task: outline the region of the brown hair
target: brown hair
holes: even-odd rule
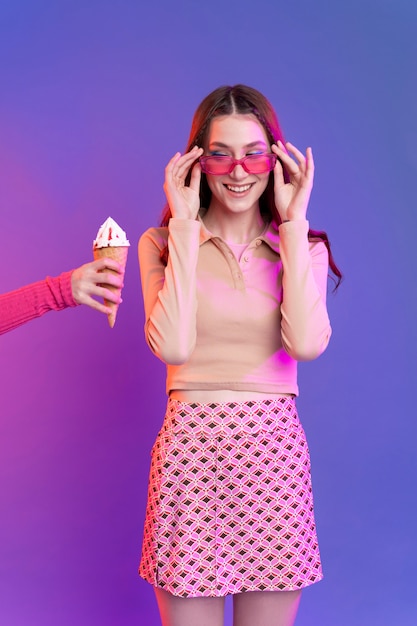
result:
[[[274,109],[268,100],[257,90],[248,86],[239,84],[232,86],[223,86],[216,89],[203,99],[195,112],[187,145],[184,152],[186,153],[196,146],[205,148],[211,121],[214,117],[235,114],[253,114],[265,130],[268,140],[272,144],[280,140],[285,145],[285,140]],[[259,201],[260,211],[266,220],[275,222],[278,227],[281,221],[274,199],[274,183],[273,172],[271,172],[267,186]],[[339,285],[342,279],[342,275],[333,258],[328,237],[324,231],[316,231],[310,229],[308,235],[310,240],[323,240],[328,250],[330,267],[335,277],[335,290]],[[200,187],[200,203],[203,211],[209,207],[212,195],[204,173],[202,173]],[[168,203],[163,210],[161,221],[161,226],[167,226],[171,215]],[[185,180],[185,185],[189,185],[191,176],[191,169]],[[284,179],[288,182],[288,175],[284,167]],[[168,251],[164,250],[162,256],[166,260]]]

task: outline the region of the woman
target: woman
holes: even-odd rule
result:
[[[139,240],[139,258],[145,309],[145,336],[150,349],[167,364],[168,411],[153,448],[140,574],[155,587],[163,626],[219,626],[223,624],[224,596],[233,594],[234,626],[289,626],[294,623],[302,588],[322,579],[312,502],[309,453],[295,407],[297,361],[317,358],[326,348],[332,333],[325,305],[329,262],[340,283],[341,275],[332,258],[326,234],[309,231],[306,213],[313,182],[314,166],[311,148],[304,154],[284,140],[273,107],[259,91],[242,85],[218,88],[204,99],[195,114],[185,154],[176,153],[166,167],[164,187],[168,202],[160,228],[151,228]]]
[[[80,304],[85,304],[96,310],[108,315],[112,310],[94,298],[102,297],[117,304],[121,301],[120,294],[123,278],[123,271],[119,264],[112,259],[104,258],[86,264],[74,270],[62,273],[59,277],[48,277],[44,280],[33,283],[11,292],[0,295],[0,334],[7,332],[33,319],[40,317],[45,313],[53,310],[57,311]],[[112,291],[112,287],[117,289]]]

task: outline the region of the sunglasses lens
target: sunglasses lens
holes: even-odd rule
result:
[[[214,175],[223,175],[228,173],[232,164],[232,159],[227,156],[209,156],[200,158],[200,162],[203,172]]]
[[[265,173],[269,171],[273,168],[274,164],[274,160],[273,155],[265,154],[255,154],[253,155],[248,155],[245,160],[245,165],[248,172],[255,174]]]

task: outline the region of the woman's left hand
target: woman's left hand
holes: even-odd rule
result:
[[[274,170],[274,185],[275,203],[282,221],[293,220],[305,220],[309,201],[313,184],[314,174],[314,162],[311,148],[307,148],[305,155],[289,142],[285,146],[279,141],[277,145],[273,144],[271,149],[278,157]],[[284,180],[284,167],[290,179],[287,184]]]

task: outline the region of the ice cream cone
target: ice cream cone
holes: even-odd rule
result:
[[[94,259],[109,258],[116,260],[120,264],[123,269],[122,276],[124,276],[128,253],[129,247],[127,246],[108,246],[100,248],[93,248]],[[115,323],[119,305],[104,299],[105,305],[111,308],[111,312],[108,315],[108,321],[111,328],[113,328]],[[109,290],[120,295],[122,289],[109,285],[105,285]],[[106,272],[118,273],[110,269],[106,268]]]
[[[94,259],[108,258],[116,260],[122,266],[122,277],[124,276],[127,259],[128,251],[130,244],[125,233],[110,216],[100,227],[96,238],[93,242],[93,249]],[[115,327],[114,326],[119,305],[104,299],[104,304],[112,310],[108,316],[108,321],[111,328]],[[106,285],[111,291],[120,295],[121,289],[112,286]],[[113,271],[107,269],[104,271]]]

